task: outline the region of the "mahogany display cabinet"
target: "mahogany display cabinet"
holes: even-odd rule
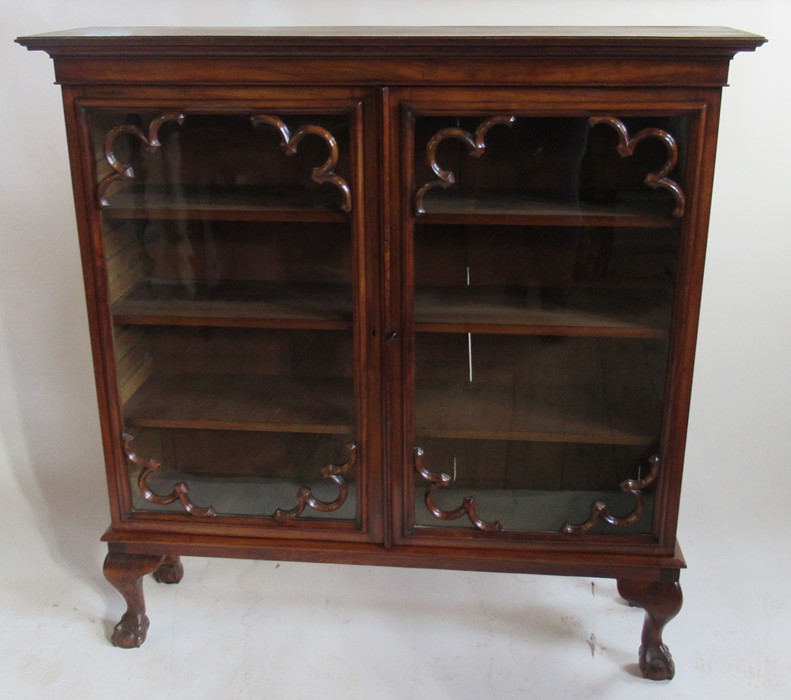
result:
[[[616,578],[621,596],[646,610],[639,666],[648,679],[671,679],[675,670],[661,631],[682,605],[678,574],[684,566],[676,531],[721,95],[732,56],[763,44],[760,36],[722,28],[306,28],[248,30],[172,29],[78,30],[21,38],[21,45],[51,54],[63,96],[112,518],[104,574],[129,605],[111,638],[118,647],[139,647],[148,632],[141,577],[172,583],[181,580],[180,554]]]

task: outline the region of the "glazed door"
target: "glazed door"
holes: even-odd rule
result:
[[[396,530],[403,541],[491,546],[520,540],[551,541],[563,546],[655,544],[661,536],[661,489],[670,489],[682,452],[684,435],[672,433],[669,409],[682,378],[671,375],[680,358],[674,356],[674,306],[687,290],[680,275],[690,254],[687,204],[693,187],[694,154],[701,124],[701,104],[680,100],[657,108],[656,95],[601,91],[593,93],[433,91],[403,92],[400,106],[405,212],[401,240],[404,329],[403,374],[406,398],[403,429],[403,470],[394,488],[401,496]],[[684,412],[681,392],[674,408]]]
[[[376,454],[377,412],[365,409],[377,401],[376,374],[358,373],[357,367],[376,364],[367,329],[374,313],[364,303],[371,294],[367,256],[377,252],[362,245],[365,95],[280,90],[196,104],[189,99],[105,104],[81,103],[84,126],[97,160],[90,194],[98,225],[94,243],[105,273],[95,281],[110,323],[101,341],[110,366],[108,413],[119,429],[106,436],[119,464],[117,489],[122,517],[128,521],[190,522],[190,529],[236,527],[270,536],[375,535],[366,508],[370,455]]]

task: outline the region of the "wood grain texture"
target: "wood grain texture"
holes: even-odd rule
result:
[[[279,56],[352,54],[358,57],[387,54],[397,58],[407,55],[422,54],[450,56],[471,51],[477,55],[500,56],[540,55],[550,57],[564,56],[629,55],[655,58],[680,55],[732,57],[735,52],[753,50],[765,42],[764,37],[724,27],[559,27],[473,26],[433,27],[339,26],[335,27],[274,27],[246,28],[167,27],[99,28],[55,32],[19,38],[17,42],[32,50],[46,50],[52,55],[110,55],[117,54],[162,55],[210,53],[220,56],[274,55]]]

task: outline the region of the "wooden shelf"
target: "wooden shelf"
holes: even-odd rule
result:
[[[592,287],[572,287],[564,306],[543,307],[537,293],[529,294],[527,289],[521,290],[481,287],[437,287],[416,290],[415,307],[415,328],[419,332],[456,333],[492,333],[639,338],[663,338],[669,325],[671,302],[666,292],[659,290]]]
[[[627,386],[563,386],[556,384],[535,384],[517,383],[506,385],[420,381],[417,386],[416,411],[416,431],[419,438],[443,438],[649,446],[657,443],[660,421],[661,405],[650,384]]]
[[[352,435],[354,431],[353,386],[351,380],[316,377],[284,377],[243,374],[191,374],[152,375],[124,405],[122,411],[126,426],[157,428],[175,428],[275,432],[291,432]]]
[[[299,328],[319,330],[351,330],[353,326],[352,315],[353,292],[350,285],[308,284],[226,280],[211,284],[201,281],[149,280],[139,283],[113,305],[111,311],[115,322],[125,324],[278,328]]]
[[[105,219],[207,220],[252,221],[344,222],[349,220],[349,216],[341,210],[338,195],[330,190],[321,189],[311,190],[284,189],[266,190],[249,187],[227,188],[209,188],[181,187],[169,190],[162,186],[136,187],[127,188],[107,197],[108,206],[102,209]]]
[[[656,443],[660,409],[658,400],[648,387],[630,387],[621,392],[610,390],[605,395],[593,387],[530,385],[513,386],[419,382],[416,410],[417,433],[419,437],[627,445],[650,445]],[[125,424],[133,427],[339,434],[353,434],[352,381],[333,378],[304,378],[243,375],[166,374],[150,377],[122,408]]]
[[[533,198],[526,194],[508,190],[500,191],[467,193],[456,190],[433,190],[426,194],[423,201],[425,213],[416,217],[417,223],[429,224],[484,225],[513,225],[567,227],[571,226],[649,228],[673,228],[678,220],[671,217],[672,205],[660,198],[632,197],[610,204],[604,204]]]
[[[421,332],[452,333],[482,333],[640,338],[665,338],[669,321],[670,301],[662,291],[641,289],[573,288],[565,306],[546,308],[527,293],[499,288],[448,288],[417,289],[415,304],[416,331]],[[352,291],[349,286],[226,280],[211,284],[199,281],[143,280],[112,306],[113,321],[120,324],[314,329],[319,330],[352,330]]]

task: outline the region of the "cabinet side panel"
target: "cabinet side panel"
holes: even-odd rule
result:
[[[679,264],[679,285],[675,302],[671,351],[666,383],[666,403],[662,442],[665,447],[665,466],[659,491],[655,525],[659,535],[659,541],[665,551],[669,551],[675,546],[682,477],[698,327],[714,173],[721,97],[721,90],[711,90],[702,94],[703,104],[699,118],[699,126],[691,143],[686,176],[690,206],[682,233],[682,246]]]
[[[84,92],[78,88],[64,87],[62,91],[66,128],[82,265],[101,428],[110,501],[110,508],[113,525],[119,525],[128,509],[129,496],[123,469],[118,466],[123,464],[120,443],[113,437],[120,434],[120,418],[117,408],[115,366],[111,361],[113,342],[107,299],[106,279],[101,227],[94,208],[96,160],[87,126],[77,101]],[[124,235],[119,233],[120,243],[124,243]]]

